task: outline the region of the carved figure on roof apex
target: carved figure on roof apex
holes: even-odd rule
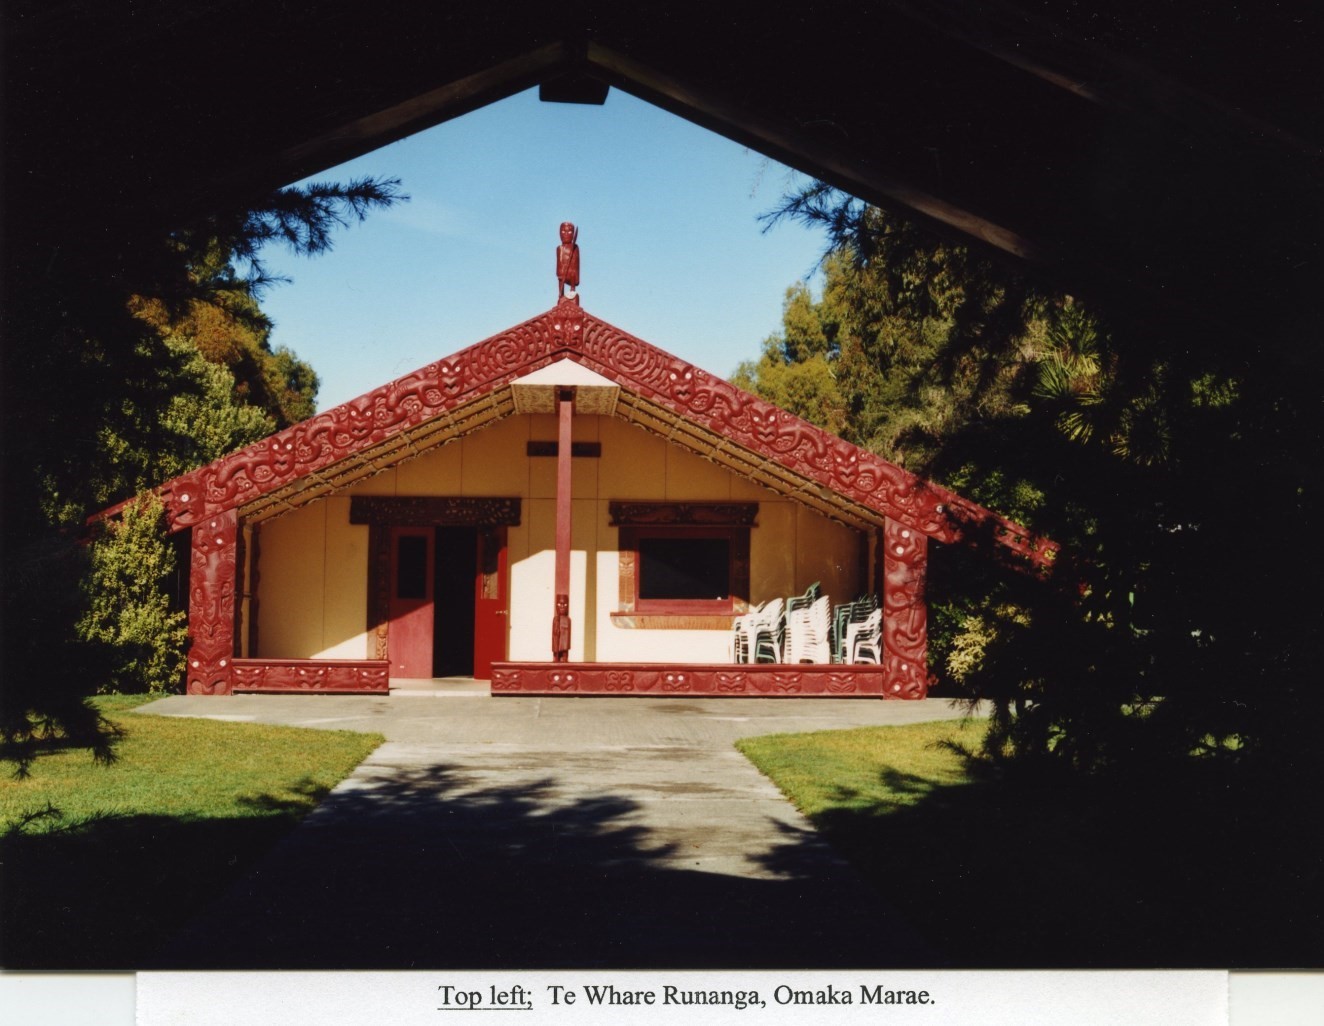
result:
[[[558,282],[558,299],[568,298],[578,303],[576,290],[580,280],[580,257],[577,242],[577,228],[572,222],[562,222],[560,229],[561,244],[556,250],[556,271]],[[567,285],[570,293],[567,298]]]

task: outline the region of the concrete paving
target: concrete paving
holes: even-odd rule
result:
[[[291,696],[171,697],[144,707],[148,713],[379,732],[388,738],[254,872],[169,944],[155,968],[338,969],[475,968],[726,968],[938,966],[943,959],[823,842],[804,818],[732,746],[742,736],[957,718],[963,710],[943,701],[547,698],[491,697],[483,686],[452,682],[379,696]],[[905,886],[904,853],[899,853],[896,886]]]

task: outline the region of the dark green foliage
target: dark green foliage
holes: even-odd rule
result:
[[[90,642],[99,643],[106,655],[100,691],[165,693],[176,689],[184,672],[187,619],[184,612],[171,606],[168,586],[176,570],[177,555],[165,538],[164,507],[154,495],[149,493],[125,508],[120,516],[106,520],[91,547],[90,568],[84,582],[86,609],[76,628],[80,637]]]
[[[1094,308],[1034,285],[1021,275],[821,186],[790,199],[778,213],[824,227],[834,248],[823,301],[839,325],[835,378],[851,411],[844,434],[1060,541],[1067,556],[1046,583],[990,568],[986,561],[940,550],[931,565],[934,653],[950,663],[961,691],[996,703],[988,754],[1133,777],[1162,774],[1193,760],[1229,767],[1247,787],[1263,785],[1276,774],[1320,776],[1320,758],[1307,733],[1324,709],[1318,686],[1321,617],[1310,595],[1310,561],[1302,558],[1318,533],[1320,406],[1311,368],[1319,361],[1318,312],[1266,319],[1261,339],[1138,308]],[[1302,340],[1295,351],[1281,333],[1289,322]]]
[[[1299,800],[1301,781],[1286,776],[1270,788],[1237,787],[1237,774],[1210,759],[1168,763],[1163,777],[1143,778],[1052,772],[1054,766],[1009,759],[998,766],[960,756],[964,747],[978,744],[975,725],[918,724],[910,726],[751,738],[738,743],[742,751],[783,789],[838,851],[889,898],[953,968],[1174,968],[1314,966],[1324,945],[1324,921],[1318,912],[1324,892],[1317,853],[1324,840],[1324,824]],[[906,886],[896,886],[900,858],[906,863]]]
[[[86,699],[103,675],[108,651],[102,644],[80,637],[74,627],[83,613],[81,584],[88,569],[88,551],[60,532],[52,530],[19,548],[7,550],[4,595],[5,627],[4,703],[0,707],[0,755],[14,762],[21,774],[42,748],[66,745],[90,748],[97,760],[110,760],[115,734]]]
[[[152,229],[107,232],[99,224],[47,234],[37,250],[4,252],[3,356],[5,621],[0,719],[6,739],[24,741],[46,728],[95,743],[99,721],[83,702],[109,682],[103,645],[77,636],[88,553],[80,538],[87,516],[162,480],[311,412],[317,382],[310,368],[291,354],[270,350],[255,290],[275,279],[256,258],[261,244],[278,239],[304,255],[325,251],[336,229],[402,197],[394,180],[280,190],[165,234]],[[234,269],[235,261],[249,263],[244,275]]]

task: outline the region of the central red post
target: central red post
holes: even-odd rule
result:
[[[571,642],[571,620],[569,614],[569,596],[571,527],[572,457],[572,420],[574,401],[574,389],[564,388],[557,393],[559,423],[558,427],[555,562],[554,590],[555,594],[555,611],[552,628],[552,655],[555,662],[566,662]]]

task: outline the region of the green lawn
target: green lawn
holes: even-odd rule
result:
[[[25,779],[0,770],[0,964],[7,968],[131,968],[144,964],[175,928],[224,891],[384,739],[378,735],[139,715],[131,710],[142,698],[113,696],[95,700],[105,716],[124,732],[111,765],[95,765],[86,750],[48,750],[37,757]]]
[[[1002,776],[973,764],[940,743],[947,740],[977,748],[983,723],[941,723],[746,739],[737,746],[799,807],[846,857],[958,967],[1138,967],[1319,966],[1324,955],[1324,887],[1320,870],[1324,833],[1315,808],[1304,806],[1288,781],[1261,794],[1242,794],[1198,770],[1182,780],[1157,779],[1126,785]]]

